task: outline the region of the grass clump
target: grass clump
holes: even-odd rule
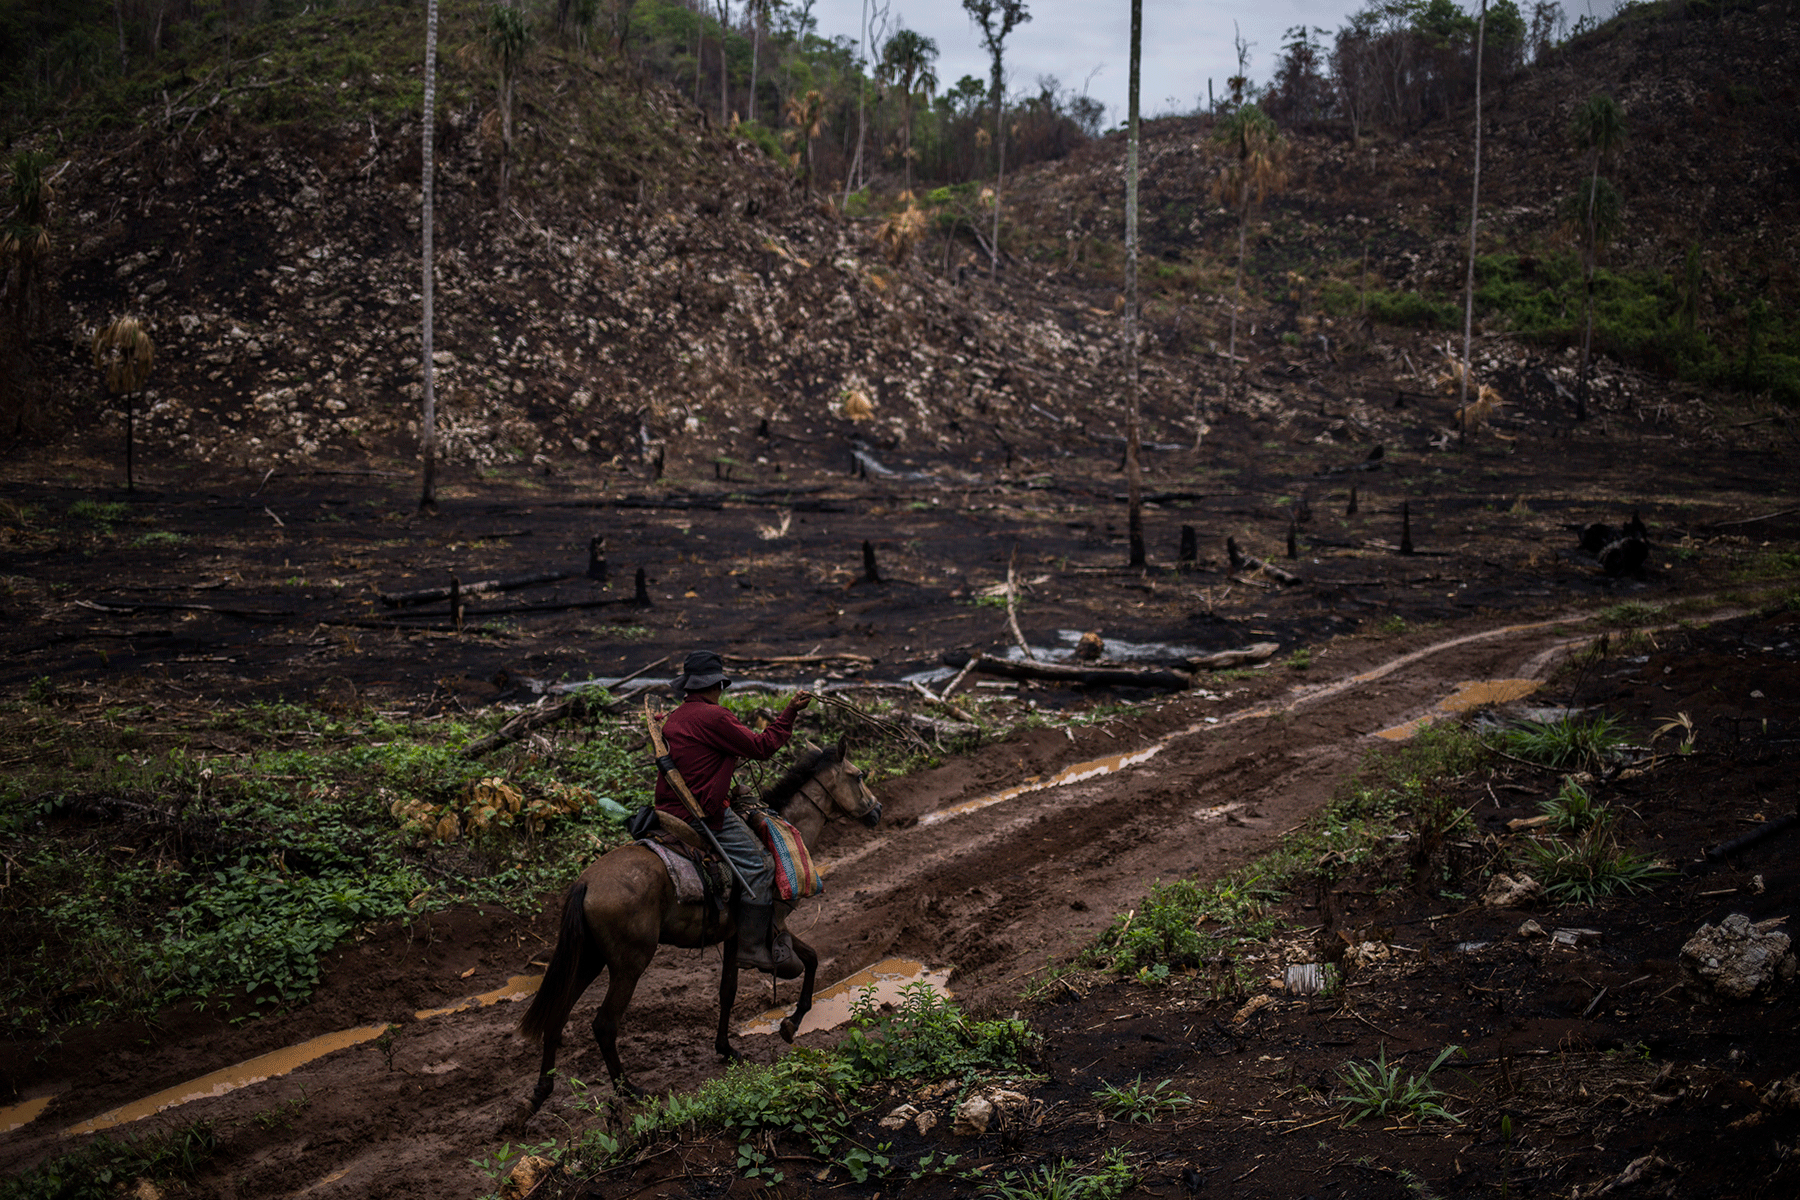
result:
[[[1189,1095],[1173,1087],[1173,1080],[1164,1079],[1146,1088],[1141,1074],[1130,1084],[1122,1086],[1104,1083],[1094,1094],[1101,1110],[1114,1119],[1132,1123],[1152,1123],[1163,1115],[1170,1115],[1192,1106],[1193,1100]]]
[[[1414,1120],[1438,1119],[1460,1124],[1461,1118],[1447,1109],[1444,1104],[1450,1097],[1431,1082],[1431,1076],[1448,1058],[1461,1051],[1457,1045],[1445,1046],[1422,1075],[1402,1076],[1399,1064],[1387,1064],[1384,1043],[1379,1050],[1377,1059],[1365,1062],[1348,1061],[1340,1066],[1338,1076],[1341,1090],[1335,1101],[1347,1109],[1346,1123],[1354,1124],[1370,1116]]]
[[[1538,804],[1540,813],[1551,818],[1549,827],[1560,834],[1578,834],[1597,826],[1603,826],[1611,821],[1611,812],[1608,806],[1596,800],[1594,796],[1572,778],[1565,777],[1561,787],[1555,796]]]
[[[1123,1147],[1113,1147],[1105,1152],[1092,1170],[1084,1172],[1066,1158],[1025,1171],[1010,1171],[987,1185],[981,1194],[1001,1200],[1117,1200],[1137,1185],[1142,1174],[1131,1166]]]
[[[1622,742],[1617,718],[1606,715],[1585,718],[1571,714],[1548,722],[1527,722],[1502,734],[1498,740],[1501,749],[1517,757],[1548,768],[1562,770],[1584,770],[1599,767]]]
[[[1616,628],[1635,629],[1652,624],[1663,617],[1662,607],[1640,601],[1628,600],[1602,609],[1596,616],[1600,623]]]
[[[884,1148],[845,1147],[852,1121],[852,1103],[861,1088],[895,1079],[972,1079],[983,1074],[1021,1074],[1040,1039],[1020,1019],[980,1020],[969,1017],[927,983],[907,984],[891,1012],[877,1006],[873,987],[864,990],[853,1009],[849,1032],[830,1050],[796,1047],[771,1066],[738,1061],[691,1093],[671,1095],[637,1113],[626,1132],[623,1144],[639,1143],[652,1137],[708,1128],[734,1132],[740,1139],[739,1170],[766,1183],[780,1182],[780,1174],[754,1141],[770,1131],[806,1141],[814,1155],[836,1161],[859,1180],[884,1172],[890,1164]],[[608,1136],[596,1144],[580,1143],[580,1151],[588,1160],[607,1160],[619,1155],[621,1142]]]
[[[1592,824],[1573,839],[1556,837],[1526,842],[1522,854],[1527,869],[1544,885],[1546,894],[1557,901],[1590,904],[1617,892],[1645,891],[1676,873],[1665,863],[1621,846],[1606,819]]]

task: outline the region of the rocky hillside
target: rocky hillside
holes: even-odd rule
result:
[[[493,74],[471,47],[475,4],[446,5],[439,104],[436,339],[441,428],[449,461],[478,468],[646,471],[659,446],[672,474],[771,478],[798,463],[847,468],[846,439],[865,438],[898,459],[939,443],[1041,457],[1082,429],[1105,438],[1122,426],[1117,286],[1122,139],[1116,136],[1019,177],[1010,213],[1017,257],[993,284],[939,227],[898,267],[876,245],[876,220],[838,217],[756,147],[618,63],[571,48],[535,48],[520,79],[513,195],[499,212]],[[123,406],[101,405],[86,342],[96,325],[127,311],[149,319],[159,360],[139,407],[140,464],[154,480],[179,471],[411,459],[419,423],[420,17],[408,10],[311,14],[263,26],[229,71],[203,60],[77,108],[22,142],[54,150],[60,165],[50,333],[37,346],[57,393],[38,445],[57,452],[117,446]],[[1364,361],[1333,354],[1360,331],[1328,315],[1328,282],[1359,281],[1365,245],[1375,286],[1437,303],[1458,288],[1467,180],[1466,118],[1443,122],[1405,139],[1298,132],[1291,185],[1257,225],[1244,342],[1262,365],[1262,390],[1227,400],[1219,383],[1235,226],[1205,195],[1214,167],[1201,120],[1151,124],[1145,151],[1150,436],[1189,437],[1206,404],[1263,411],[1317,392],[1366,396],[1404,366],[1413,387],[1428,386],[1423,333],[1411,351],[1362,336]],[[1562,133],[1571,106],[1601,85],[1624,102],[1635,140],[1616,172],[1631,218],[1610,262],[1672,273],[1694,240],[1702,245],[1709,291],[1703,319],[1720,339],[1740,338],[1753,294],[1790,319],[1795,307],[1795,165],[1768,148],[1794,140],[1793,9],[1773,4],[1708,22],[1622,21],[1503,88],[1485,111],[1484,242],[1521,257],[1554,252],[1555,211],[1581,165]],[[1571,370],[1542,345],[1488,345],[1487,370],[1566,382]]]
[[[847,464],[841,440],[812,444],[826,423],[890,446],[993,433],[993,424],[1037,408],[1084,421],[1106,403],[1111,314],[1069,315],[1021,290],[989,305],[921,266],[892,267],[873,241],[875,221],[843,221],[749,143],[720,130],[681,99],[602,59],[546,47],[535,52],[520,86],[517,165],[508,211],[499,213],[488,72],[459,51],[452,21],[445,38],[438,138],[436,365],[445,452],[454,464],[638,462],[650,444],[666,443],[670,465],[736,454],[766,460],[768,472],[816,453]],[[407,107],[420,66],[312,82],[292,47],[411,46],[409,13],[375,10],[287,21],[287,47],[240,69],[232,86],[206,74],[168,120],[161,100],[137,112],[129,129],[96,131],[68,154],[58,187],[65,229],[56,266],[54,340],[70,438],[116,440],[124,411],[91,408],[99,377],[86,362],[90,330],[123,311],[149,317],[159,361],[138,407],[147,470],[411,456],[420,410],[419,126]]]

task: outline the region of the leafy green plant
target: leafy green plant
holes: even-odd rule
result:
[[[1622,847],[1605,823],[1592,825],[1574,839],[1551,838],[1526,842],[1522,854],[1528,869],[1544,886],[1547,894],[1560,902],[1591,903],[1619,891],[1643,891],[1676,874],[1672,868],[1654,858]]]
[[[1285,665],[1294,670],[1308,670],[1312,664],[1312,654],[1310,650],[1302,648],[1293,652],[1286,661]]]
[[[1599,766],[1621,742],[1618,719],[1607,715],[1585,718],[1574,714],[1550,721],[1526,723],[1501,735],[1499,739],[1500,748],[1511,754],[1549,768],[1567,770],[1586,769]]]
[[[103,1133],[77,1151],[47,1160],[0,1183],[0,1200],[113,1200],[127,1191],[135,1180],[190,1180],[217,1149],[217,1139],[209,1123],[197,1123],[165,1132],[115,1142]]]
[[[1408,631],[1409,626],[1406,620],[1397,613],[1380,622],[1378,628],[1382,633],[1392,636],[1402,635]]]
[[[940,1157],[937,1152],[929,1152],[920,1157],[909,1174],[909,1181],[915,1182],[928,1177],[947,1175],[961,1161],[962,1156],[958,1154],[945,1154]]]
[[[1147,1088],[1140,1074],[1131,1084],[1121,1086],[1104,1083],[1093,1093],[1102,1111],[1112,1118],[1130,1123],[1153,1123],[1159,1116],[1178,1112],[1193,1105],[1193,1100],[1186,1093],[1174,1088],[1172,1079],[1164,1079]]]
[[[1021,1068],[1038,1040],[1025,1022],[1017,1019],[974,1020],[925,982],[905,984],[891,1013],[877,1006],[873,986],[862,991],[853,1007],[849,1031],[838,1052],[860,1080],[918,1077],[961,1077],[984,1071],[1004,1072]]]
[[[1091,1172],[1082,1172],[1066,1157],[1026,1172],[1010,1171],[986,1185],[984,1194],[1002,1200],[1116,1200],[1137,1185],[1142,1175],[1130,1165],[1123,1147],[1113,1147],[1106,1151]]]
[[[891,1166],[891,1143],[881,1143],[872,1149],[855,1144],[836,1160],[850,1175],[853,1181],[859,1184],[866,1183],[870,1178],[880,1179],[886,1176]]]
[[[1363,1062],[1348,1061],[1339,1067],[1338,1077],[1342,1092],[1335,1101],[1347,1109],[1346,1122],[1352,1124],[1371,1116],[1421,1120],[1438,1119],[1461,1124],[1461,1118],[1443,1106],[1450,1097],[1431,1083],[1431,1076],[1446,1060],[1461,1050],[1457,1045],[1446,1045],[1423,1074],[1402,1076],[1400,1064],[1387,1064],[1383,1043],[1375,1060]]]
[[[1571,777],[1565,777],[1561,787],[1555,796],[1538,804],[1540,813],[1550,817],[1550,827],[1560,834],[1578,834],[1588,829],[1607,824],[1611,818],[1610,808],[1598,801],[1584,788]]]

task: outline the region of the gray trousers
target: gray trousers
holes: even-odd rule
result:
[[[761,842],[736,812],[727,810],[716,836],[740,882],[744,903],[765,905],[773,903],[774,871]]]

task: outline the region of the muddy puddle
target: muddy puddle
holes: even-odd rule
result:
[[[372,1025],[337,1031],[256,1057],[175,1086],[68,1127],[63,1132],[66,1137],[89,1134],[148,1117],[186,1103],[219,1096],[286,1074],[329,1054],[376,1039],[386,1031],[386,1025]],[[423,1021],[497,1003],[527,999],[535,993],[541,981],[541,976],[512,976],[502,987],[467,997],[447,1007],[418,1010],[414,1019]],[[0,1133],[11,1132],[33,1122],[44,1110],[53,1097],[47,1096],[0,1110]]]
[[[1542,685],[1542,681],[1522,678],[1491,679],[1461,682],[1452,694],[1442,700],[1430,711],[1408,721],[1376,732],[1374,736],[1393,741],[1407,740],[1416,735],[1425,726],[1448,717],[1459,716],[1478,708],[1515,702],[1537,691]]]
[[[888,959],[876,963],[816,993],[813,1006],[801,1023],[799,1033],[805,1033],[835,1028],[847,1023],[864,991],[873,987],[874,1005],[898,1004],[907,985],[924,982],[943,995],[950,995],[945,986],[950,970],[932,970],[918,962],[901,959]],[[781,1023],[788,1015],[789,1009],[773,1008],[739,1028],[740,1035],[777,1034]]]
[[[0,1134],[11,1132],[24,1126],[37,1118],[54,1097],[53,1094],[26,1100],[10,1106],[0,1107]]]

